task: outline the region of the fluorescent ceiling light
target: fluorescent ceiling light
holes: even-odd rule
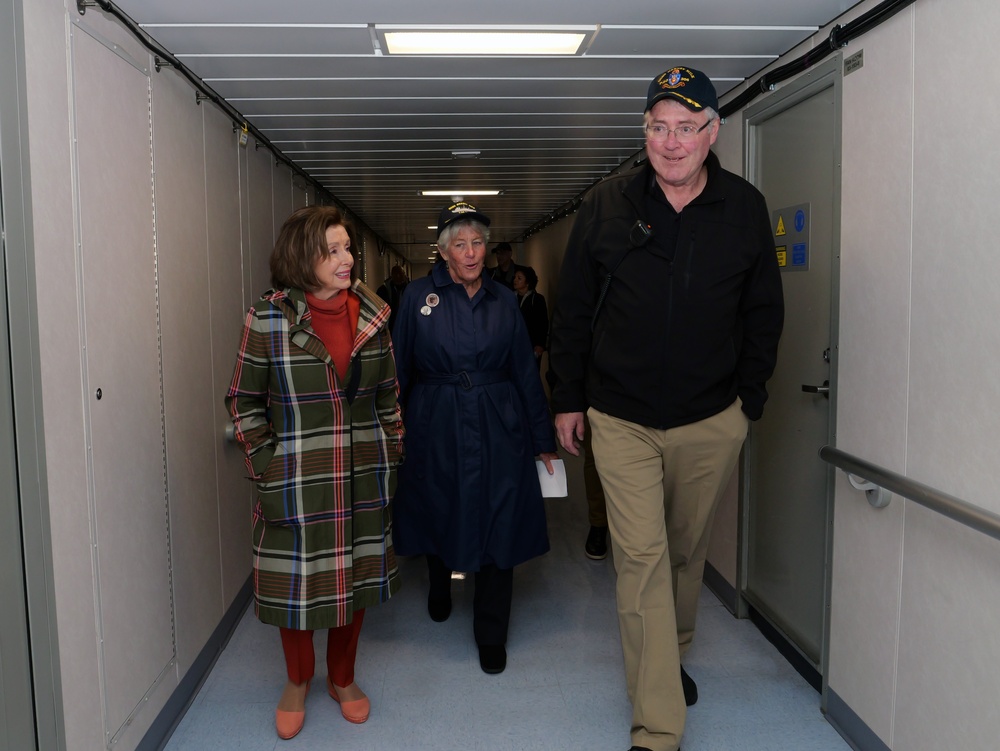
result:
[[[459,29],[439,30],[384,31],[385,49],[389,54],[408,55],[577,55],[589,34],[582,31],[494,31]]]
[[[480,196],[495,196],[500,194],[500,190],[471,190],[455,189],[453,190],[422,190],[418,193],[422,196],[468,196],[473,195]]]

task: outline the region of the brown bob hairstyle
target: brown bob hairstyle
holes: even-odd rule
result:
[[[272,286],[277,289],[289,287],[311,292],[320,286],[315,271],[316,262],[328,253],[326,232],[329,227],[339,225],[344,227],[353,245],[353,228],[344,219],[338,208],[331,206],[307,206],[294,211],[283,224],[270,258],[270,269]]]

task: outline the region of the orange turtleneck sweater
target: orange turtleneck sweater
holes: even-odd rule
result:
[[[338,377],[343,381],[346,377],[357,328],[360,306],[360,300],[354,292],[345,289],[327,300],[322,300],[307,292],[306,301],[311,312],[313,329],[325,346],[333,361]]]

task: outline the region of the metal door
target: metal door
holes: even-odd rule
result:
[[[832,60],[746,112],[747,176],[766,195],[782,271],[786,314],[776,370],[768,385],[770,396],[762,419],[752,426],[745,457],[743,597],[820,672],[824,672],[829,546],[832,501],[831,472],[818,456],[819,447],[832,442],[836,349],[833,311],[839,231],[839,66]]]

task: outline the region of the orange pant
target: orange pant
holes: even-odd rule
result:
[[[354,669],[360,632],[365,610],[354,611],[352,622],[344,626],[329,629],[326,658],[328,671],[334,685],[344,688],[354,682]],[[279,628],[286,662],[288,678],[292,683],[299,684],[311,680],[315,671],[315,656],[313,644],[313,631]]]

